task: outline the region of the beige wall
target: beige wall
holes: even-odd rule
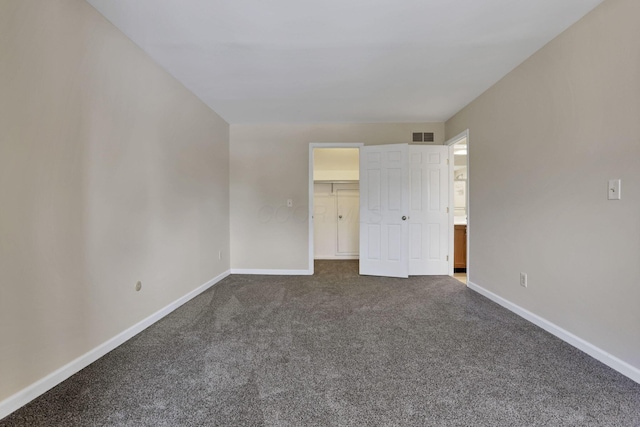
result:
[[[447,138],[469,128],[470,135],[470,281],[548,320],[640,369],[640,287],[637,280],[640,275],[640,38],[640,3],[636,0],[608,0],[521,65],[446,123]],[[622,201],[607,201],[608,179],[622,178]],[[529,288],[519,287],[519,272],[528,272]]]
[[[211,279],[229,269],[228,188],[228,125],[160,68],[83,0],[4,0],[0,6],[0,401],[47,375]],[[133,290],[137,279],[144,283],[141,293]],[[223,250],[223,260],[218,262],[218,251]]]
[[[308,217],[309,143],[336,142],[361,142],[368,145],[377,144],[411,142],[411,132],[435,132],[435,145],[444,143],[444,123],[404,123],[400,124],[327,124],[305,125],[231,125],[231,266],[235,269],[269,269],[308,270]],[[294,208],[286,208],[286,199],[293,199]]]
[[[313,156],[314,168],[313,166],[314,181],[325,181],[329,180],[340,181],[359,181],[359,148],[315,148]]]

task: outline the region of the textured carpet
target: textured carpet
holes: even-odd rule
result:
[[[258,276],[234,275],[225,280],[1,422],[0,426],[264,426],[640,426],[640,386],[572,347],[468,289],[454,279],[445,276],[402,279],[358,277],[357,262],[331,261],[316,263],[316,274],[311,277]]]

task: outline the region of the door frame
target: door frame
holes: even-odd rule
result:
[[[331,143],[313,142],[309,144],[309,174],[308,193],[309,197],[308,220],[309,227],[308,234],[308,240],[309,244],[308,251],[308,274],[313,275],[314,273],[314,222],[313,218],[314,206],[314,158],[313,153],[315,148],[355,148],[359,149],[366,144],[362,143]]]
[[[449,275],[454,276],[454,239],[455,235],[454,216],[454,169],[455,163],[454,150],[454,145],[464,139],[466,139],[467,147],[467,155],[466,159],[467,165],[466,200],[467,215],[466,254],[467,285],[469,283],[470,265],[469,259],[470,249],[470,230],[471,220],[469,199],[470,189],[470,148],[469,129],[466,130],[446,141],[444,145],[449,146],[449,156],[450,160],[449,177],[450,182],[449,197],[449,204],[450,208],[449,217],[449,227],[450,231],[449,246],[449,256],[450,260]]]

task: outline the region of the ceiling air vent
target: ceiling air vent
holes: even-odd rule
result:
[[[418,132],[414,132],[412,135],[412,141],[415,142],[434,142],[434,133],[432,132],[424,132],[426,133]]]

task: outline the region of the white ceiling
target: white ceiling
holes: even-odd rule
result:
[[[175,77],[230,123],[397,122],[439,122],[449,118],[537,50],[596,6],[601,0],[230,0],[86,0],[91,4]]]

